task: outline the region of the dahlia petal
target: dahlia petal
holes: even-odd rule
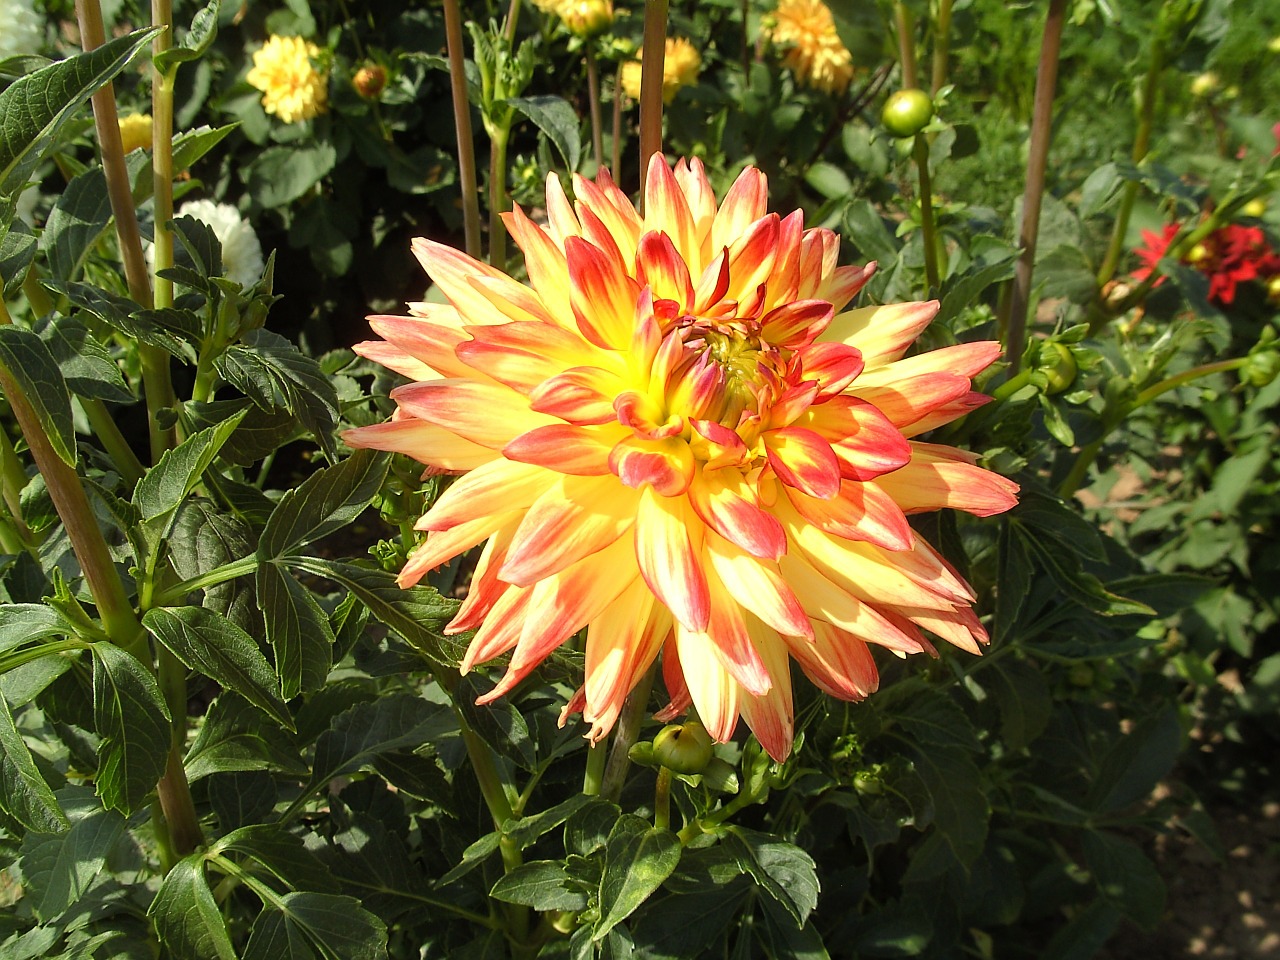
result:
[[[664,157],[656,152],[650,159],[647,172],[644,199],[643,233],[654,231],[666,232],[680,257],[696,273],[701,267],[701,245],[694,231],[693,217],[687,201]]]
[[[625,438],[614,446],[609,457],[610,470],[627,486],[638,489],[649,486],[665,497],[676,497],[687,490],[694,476],[695,462],[688,443],[679,437],[670,437],[649,440],[632,436]]]
[[[589,205],[577,204],[578,217],[582,225],[582,236],[584,240],[601,250],[608,256],[624,264],[632,264],[635,259],[634,251],[628,256],[621,248],[610,230]]]
[[[856,636],[821,620],[814,620],[813,625],[813,640],[808,642],[800,641],[788,641],[789,650],[809,678],[823,691],[840,699],[851,701],[861,700],[878,689],[879,677],[877,666],[868,645]]]
[[[519,523],[513,522],[506,525],[491,536],[486,543],[477,562],[467,593],[454,617],[445,629],[446,634],[454,634],[477,628],[483,622],[499,599],[512,586],[499,579],[498,573]]]
[[[714,421],[691,418],[687,421],[693,430],[689,441],[697,459],[701,462],[704,470],[716,470],[722,467],[744,463],[749,458],[749,451],[738,433]]]
[[[485,662],[503,654],[514,648],[519,640],[533,589],[516,587],[508,585],[495,602],[467,648],[459,669],[462,674],[469,673],[477,664]]]
[[[520,514],[515,511],[483,516],[457,525],[446,531],[432,533],[411,552],[397,579],[397,584],[402,588],[413,587],[428,572],[481,543],[509,523],[518,520]]]
[[[710,241],[710,250],[716,252],[732,245],[735,240],[745,234],[750,226],[767,215],[767,178],[759,169],[749,166],[744,168],[726,194],[715,217],[712,227]]]
[[[470,276],[467,281],[509,320],[516,322],[536,322],[540,324],[552,324],[552,320],[541,300],[531,288],[505,275],[497,276]],[[468,325],[477,326],[468,316]]]
[[[707,536],[706,555],[714,571],[737,602],[774,630],[785,636],[809,637],[812,633],[808,615],[774,564],[751,555],[731,542],[716,536]]]
[[[823,228],[813,228],[805,231],[801,239],[800,284],[797,295],[803,298],[820,298],[822,289],[830,276],[836,268],[839,251],[839,238],[830,230]]]
[[[507,324],[465,328],[471,339],[459,343],[455,349],[457,357],[470,367],[468,374],[481,373],[521,393],[528,393],[544,381],[591,354],[604,357],[603,352],[592,350],[573,333],[547,323],[515,322]]]
[[[679,658],[674,628],[672,628],[663,644],[661,665],[664,685],[668,693],[669,703],[654,714],[654,718],[660,722],[669,722],[687,711],[692,704],[692,700]]]
[[[710,600],[707,580],[701,564],[702,527],[683,498],[666,498],[647,486],[642,490],[635,526],[636,558],[645,581],[658,599],[667,606],[674,618],[688,630],[699,633],[706,629],[710,620]]]
[[[555,424],[534,429],[517,437],[503,449],[502,454],[507,459],[540,466],[559,473],[580,476],[598,476],[611,473],[609,458],[612,447],[627,435],[621,428],[589,427],[567,424]]]
[[[726,296],[744,303],[758,298],[760,287],[768,285],[777,251],[780,218],[775,214],[768,214],[755,222],[729,246],[729,287]],[[742,306],[739,311],[744,315],[749,315],[748,307]]]
[[[981,645],[988,644],[989,636],[971,607],[964,606],[957,609],[925,610],[910,608],[900,608],[899,612],[912,622],[961,649],[975,655],[981,655]]]
[[[1003,348],[999,341],[977,341],[963,343],[924,352],[911,357],[869,367],[859,379],[859,386],[889,386],[902,379],[933,373],[947,373],[971,379],[997,359]]]
[[[864,364],[860,351],[843,343],[829,342],[816,342],[802,346],[795,353],[801,366],[802,376],[804,380],[816,380],[819,386],[814,402],[821,403],[839,394],[852,384],[863,370]]]
[[[827,533],[844,539],[867,541],[891,551],[910,550],[913,540],[912,532],[904,512],[890,496],[873,484],[843,479],[838,496],[828,499],[813,498],[789,486],[784,486],[788,499],[805,520]]]
[[[430,318],[389,316],[372,316],[368,318],[372,330],[399,349],[438,372],[432,377],[414,376],[409,372],[392,367],[416,380],[434,379],[438,377],[470,376],[474,373],[459,361],[454,351],[456,346],[468,338],[455,311],[432,311]],[[361,355],[390,366],[383,360],[357,348]],[[447,321],[455,319],[459,321],[456,325]]]
[[[715,196],[701,160],[695,157],[688,160],[681,158],[675,166],[674,175],[679,187],[684,194],[691,213],[695,237],[699,238],[701,258],[703,264],[712,258],[711,231],[716,212]]]
[[[738,721],[740,700],[740,686],[720,663],[703,634],[689,630],[677,622],[675,629],[676,647],[679,653],[679,663],[689,696],[705,728],[712,738],[720,742],[731,740]]]
[[[755,504],[755,493],[737,469],[709,470],[704,468],[696,473],[688,490],[690,504],[706,525],[753,556],[776,560],[786,551],[786,536],[778,520]]]
[[[793,486],[811,496],[825,498],[836,497],[840,488],[840,465],[830,443],[816,432],[799,427],[784,427],[765,432],[762,437],[770,464],[784,484]]]
[[[583,558],[599,552],[616,540],[634,524],[637,495],[632,490],[620,489],[614,477],[562,477],[529,507],[515,534],[499,574],[508,583],[524,586],[558,573]]]
[[[612,236],[624,261],[631,264],[634,260],[642,225],[641,220],[630,201],[616,186],[605,169],[601,168],[595,183],[575,173],[573,180],[574,192],[579,201],[577,207],[580,217],[582,208],[587,206],[597,216]]]
[[[676,301],[684,311],[692,307],[694,290],[687,264],[680,256],[669,236],[663,231],[646,232],[640,239],[636,257],[636,279],[643,286],[649,287],[655,299],[668,299]]]
[[[772,308],[798,299],[800,279],[801,244],[804,228],[803,210],[796,210],[781,219],[779,226],[778,249],[769,286],[768,306]]]
[[[693,314],[702,314],[721,301],[728,290],[730,282],[730,262],[729,251],[727,247],[720,250],[701,273],[695,290]]]
[[[910,460],[911,448],[899,430],[874,405],[855,397],[839,395],[822,404],[812,406],[795,423],[810,430],[828,442],[839,463],[840,475],[847,479],[866,481],[899,468]]]
[[[769,409],[766,428],[779,428],[791,426],[814,404],[819,392],[819,385],[816,380],[806,380],[787,389],[777,398]]]
[[[443,531],[486,515],[526,509],[557,482],[559,475],[542,467],[498,458],[472,470],[453,482],[416,524],[416,530]]]
[[[502,323],[512,319],[471,284],[471,279],[478,276],[491,278],[498,282],[515,283],[511,279],[497,269],[453,248],[426,238],[415,238],[411,244],[412,251],[429,276],[454,307],[472,324]]]
[[[444,428],[414,417],[406,417],[381,423],[347,430],[342,435],[343,442],[354,449],[373,449],[405,454],[425,464],[448,471],[470,471],[495,459],[495,451],[465,439]]]
[[[653,663],[670,629],[670,617],[656,605],[655,598],[642,579],[637,579],[589,625],[585,652],[584,719],[593,726],[588,737],[596,743],[613,727],[630,692]]]
[[[559,177],[555,172],[549,172],[546,180],[545,205],[548,217],[550,236],[559,248],[567,252],[567,240],[571,237],[581,237],[582,233],[581,226],[566,195]]]
[[[768,692],[772,685],[772,679],[750,638],[743,610],[713,572],[707,574],[710,602],[710,616],[708,626],[703,636],[704,642],[709,646],[721,665],[747,693],[753,696],[760,696]]]
[[[406,413],[431,422],[477,444],[497,450],[502,448],[516,436],[538,427],[555,422],[553,418],[530,410],[526,398],[503,385],[458,379],[408,384],[392,390],[390,395]]]
[[[573,367],[549,377],[529,391],[530,409],[553,416],[572,424],[583,425],[605,424],[616,420],[615,400],[618,393],[618,379],[597,367]]]
[[[868,369],[898,360],[937,314],[940,306],[938,301],[889,304],[865,307],[837,314],[825,333],[825,339],[843,342],[859,348]]]
[[[778,763],[785,761],[790,754],[794,739],[794,709],[786,644],[773,631],[753,618],[747,617],[749,636],[765,669],[772,680],[770,689],[762,695],[742,696],[738,704],[742,717],[768,755]]]
[[[392,343],[382,340],[364,341],[356,344],[351,348],[356,354],[381,365],[413,381],[424,381],[438,379],[447,375]]]
[[[814,295],[830,303],[835,311],[842,310],[865,285],[875,273],[877,265],[874,261],[862,266],[852,266],[836,267],[826,281],[820,284]]]
[[[920,643],[879,613],[874,607],[848,592],[826,577],[827,570],[820,570],[793,552],[779,562],[781,572],[813,619],[824,621],[861,639],[907,653],[923,652]]]
[[[529,219],[520,207],[516,206],[511,212],[502,214],[505,225],[523,254],[530,282],[543,303],[551,321],[565,327],[572,316],[567,263],[563,252],[540,226]]]
[[[761,321],[763,338],[771,344],[791,350],[798,349],[813,342],[827,327],[833,316],[831,304],[822,300],[796,300],[777,307],[763,317]]]
[[[909,463],[894,473],[877,478],[877,483],[908,514],[947,508],[957,509],[982,517],[994,515],[1011,509],[1016,503],[1018,484],[998,474],[956,459],[927,455],[917,452]]]
[[[981,393],[971,391],[956,400],[936,408],[928,414],[906,427],[901,428],[904,436],[911,437],[916,436],[950,423],[992,401],[993,398]]]
[[[578,237],[569,237],[566,243],[566,254],[572,294],[572,308],[578,328],[590,343],[608,349],[625,350],[629,344],[634,325],[639,286],[626,272],[620,261]]]
[[[898,430],[912,426],[935,411],[971,393],[969,377],[943,372],[934,372],[908,377],[878,386],[856,382],[850,390],[850,394],[875,406]]]

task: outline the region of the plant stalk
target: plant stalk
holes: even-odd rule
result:
[[[588,39],[585,45],[585,54],[593,150],[597,167],[603,166],[604,161],[599,71],[592,40]]]
[[[918,88],[918,70],[914,39],[914,17],[903,0],[896,0],[894,7],[896,30],[898,38],[900,64],[903,88]]]
[[[661,767],[658,772],[655,789],[654,806],[654,828],[660,830],[668,830],[670,825],[670,796],[672,776],[671,771],[665,767]]]
[[[502,217],[508,201],[506,188],[507,150],[510,133],[510,120],[503,126],[490,130],[491,143],[489,197],[489,262],[494,268],[506,271],[506,229]]]
[[[630,765],[629,750],[636,742],[648,708],[649,695],[655,680],[657,668],[655,664],[632,690],[625,703],[617,724],[599,795],[606,799],[616,803],[620,797]]]
[[[468,254],[478,260],[481,256],[481,232],[475,156],[475,149],[467,91],[461,17],[458,0],[444,0],[447,51],[450,68],[450,81],[458,151],[459,176],[464,223],[465,250]]]
[[[934,32],[934,44],[931,79],[931,93],[934,97],[946,83],[949,55],[953,0],[939,0]]]
[[[1011,295],[1008,302],[1009,314],[1004,324],[1006,355],[1012,374],[1017,373],[1021,363],[1033,277],[1037,242],[1049,147],[1052,133],[1053,106],[1060,55],[1061,38],[1068,4],[1067,0],[1051,0],[1043,35],[1037,75],[1019,241],[1021,253],[1016,266]]]
[[[926,279],[930,296],[936,295],[940,289],[940,280],[938,258],[938,240],[933,208],[931,181],[929,170],[929,146],[927,137],[922,132],[915,135],[913,147],[913,154],[918,174],[919,200],[921,208],[921,223]]]
[[[641,80],[639,137],[640,141],[640,182],[645,183],[650,158],[662,149],[663,83],[668,5],[667,0],[646,0],[645,6]],[[643,204],[643,188],[640,199]]]

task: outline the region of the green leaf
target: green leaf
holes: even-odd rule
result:
[[[735,855],[742,870],[753,878],[763,892],[767,894],[784,908],[798,927],[803,926],[818,902],[819,884],[813,859],[804,850],[770,835],[737,826],[730,829],[726,842],[730,851]]]
[[[574,911],[585,909],[588,901],[586,893],[570,878],[563,864],[555,861],[542,860],[525,863],[506,873],[490,890],[490,896],[501,901],[528,906],[541,911],[559,910]]]
[[[1147,797],[1159,782],[1172,768],[1182,748],[1182,733],[1175,706],[1169,706],[1156,716],[1143,720],[1127,735],[1116,741],[1103,759],[1086,801],[1086,806],[1099,813],[1111,813],[1125,808]]]
[[[166,536],[177,508],[194,489],[247,412],[243,411],[223,422],[191,435],[175,448],[165,451],[156,465],[147,471],[135,488],[131,502],[139,511],[148,539],[153,547]]]
[[[564,98],[550,95],[536,96],[511,98],[506,101],[508,105],[529,119],[553,142],[563,158],[570,173],[577,170],[581,157],[581,144],[578,114]]]
[[[1045,731],[1053,710],[1052,692],[1042,673],[1031,664],[1006,659],[993,664],[993,669],[988,672],[989,689],[1001,717],[1001,735],[1008,749],[1015,752],[1025,748]]]
[[[223,694],[216,699],[209,709],[184,761],[188,779],[193,782],[214,773],[237,773],[263,771],[281,772],[295,779],[306,779],[310,774],[309,768],[302,760],[289,734],[280,724],[267,718],[261,711],[235,695]]]
[[[91,51],[50,65],[20,78],[0,92],[0,193],[14,193],[24,185],[38,165],[44,152],[60,129],[92,95],[135,58],[158,30],[154,28],[140,30],[112,40]]]
[[[213,0],[208,5],[200,9],[194,16],[189,29],[179,44],[156,55],[153,60],[154,69],[163,73],[167,72],[174,66],[199,59],[213,42],[217,33],[220,0]]]
[[[252,872],[275,878],[292,890],[318,890],[322,892],[337,892],[337,884],[318,857],[307,849],[302,838],[286,832],[278,824],[252,824],[232,831],[215,842],[210,848],[210,853],[232,853],[242,855],[252,862],[245,865]]]
[[[934,690],[917,694],[899,705],[893,716],[895,724],[908,734],[912,740],[925,747],[932,745],[959,747],[971,752],[981,751],[981,745],[972,724],[961,708],[943,692]]]
[[[931,798],[934,827],[942,834],[962,865],[966,866],[981,854],[986,840],[990,810],[980,773],[968,753],[957,747],[932,746],[916,750],[912,744],[911,751],[915,771]]]
[[[107,641],[93,644],[93,701],[95,730],[100,737],[97,789],[106,806],[129,813],[136,809],[154,788],[165,767],[171,739],[171,723],[169,714],[153,675],[137,659]]]
[[[819,194],[828,200],[849,197],[853,191],[853,185],[847,174],[839,166],[823,161],[819,161],[812,164],[804,173],[805,182]]]
[[[258,556],[263,561],[281,558],[309,543],[350,524],[365,508],[379,492],[387,470],[388,458],[374,451],[359,450],[346,460],[332,467],[315,472],[299,486],[284,493],[267,523],[260,540]]]
[[[194,363],[197,357],[191,342],[200,336],[199,325],[184,311],[170,309],[161,311],[145,310],[128,298],[118,296],[84,283],[49,283],[47,285],[65,295],[72,304],[128,337],[163,350],[172,355]]]
[[[224,380],[247,396],[262,410],[269,412],[287,411],[315,436],[330,460],[337,460],[332,432],[338,416],[337,394],[331,378],[326,375],[315,360],[303,354],[292,344],[279,335],[260,329],[247,334],[242,343],[232,346],[215,360],[215,367]]]
[[[36,236],[26,224],[19,220],[15,220],[5,228],[0,228],[0,291],[6,299],[16,296],[36,255],[38,244]]]
[[[264,901],[264,910],[254,922],[242,960],[383,960],[386,955],[387,930],[383,922],[363,908],[358,900],[348,896],[310,892],[292,892]]]
[[[1102,899],[1092,903],[1074,915],[1068,924],[1058,929],[1039,954],[1041,960],[1092,960],[1120,925],[1121,913],[1113,906]]]
[[[1014,636],[1019,616],[1031,587],[1032,566],[1030,558],[1020,536],[1018,536],[1012,523],[1005,521],[1001,523],[998,560],[999,575],[996,586],[996,602],[994,639],[1003,642]]]
[[[435,663],[453,665],[460,663],[466,645],[442,634],[442,627],[457,614],[458,602],[442,596],[431,587],[419,585],[405,590],[397,586],[395,575],[384,570],[310,557],[300,557],[289,560],[290,565],[313,575],[333,580],[356,595],[376,619],[398,634]]]
[[[454,699],[466,725],[497,752],[530,773],[535,769],[537,757],[536,746],[530,735],[528,723],[517,707],[505,698],[485,705],[477,705],[476,700],[492,689],[494,684],[474,674],[469,674],[459,681],[453,692]]]
[[[142,622],[150,633],[189,669],[196,670],[252,703],[287,729],[294,730],[294,724],[288,709],[277,694],[275,674],[253,638],[217,612],[196,607],[154,608],[146,613]]]
[[[441,877],[437,883],[437,887],[445,887],[466,875],[479,866],[499,849],[502,835],[498,830],[484,835],[469,845],[463,852],[461,861]]]
[[[1132,842],[1103,831],[1089,830],[1084,833],[1083,847],[1085,858],[1101,896],[1121,912],[1147,931],[1155,931],[1164,913],[1166,896],[1165,884],[1152,861]]]
[[[61,637],[75,634],[75,625],[60,612],[44,604],[0,604],[0,654],[33,641],[53,637]]]
[[[260,206],[272,208],[284,206],[304,195],[332,170],[337,159],[336,148],[329,142],[314,142],[307,145],[293,144],[269,147],[260,152],[248,171],[248,191]]]
[[[94,398],[117,403],[131,403],[135,399],[121,373],[119,366],[103,344],[97,340],[79,320],[57,315],[37,331],[48,347],[71,393],[77,396]]]
[[[513,841],[523,850],[546,833],[562,824],[585,806],[598,801],[597,798],[581,794],[575,794],[565,801],[531,816],[508,821],[502,825],[502,833]]]
[[[950,278],[946,281],[939,311],[933,323],[944,324],[989,292],[993,285],[1011,278],[1014,274],[1015,264],[1011,249],[1009,258],[993,263],[975,263],[965,274]]]
[[[204,854],[196,853],[178,862],[165,877],[148,911],[160,941],[174,960],[238,960],[221,913],[205,878]]]
[[[45,251],[52,276],[55,280],[68,281],[73,280],[112,219],[112,211],[104,174],[101,166],[94,166],[71,178],[49,214],[40,243],[41,248]]]
[[[422,891],[429,885],[443,886],[442,880],[431,884],[411,855],[399,832],[368,816],[352,813],[350,826],[333,836],[327,846],[315,848],[316,855],[347,892],[358,897],[366,908],[388,921],[405,913],[421,911],[423,907]]]
[[[261,562],[257,567],[255,579],[258,604],[265,618],[266,633],[275,655],[275,670],[279,680],[281,695],[286,701],[302,692],[310,692],[322,686],[331,668],[334,637],[329,619],[311,592],[274,562]]]
[[[70,398],[66,384],[48,347],[34,332],[12,325],[0,326],[0,366],[14,382],[35,413],[54,451],[67,465],[75,466],[77,457]]]
[[[825,948],[822,938],[812,922],[798,928],[774,901],[762,900],[764,923],[751,924],[750,930],[754,934],[765,957],[769,960],[830,960],[830,956]]]
[[[38,833],[56,833],[69,828],[69,821],[58,804],[50,787],[37,768],[26,743],[17,729],[7,700],[0,694],[0,808],[29,830]]]
[[[20,865],[26,892],[25,900],[40,919],[48,920],[58,916],[80,900],[102,873],[108,856],[125,831],[126,821],[119,813],[103,809],[99,801],[83,788],[73,787],[58,791],[56,795],[71,827],[60,834],[30,833],[22,840]]]
[[[624,815],[614,828],[606,846],[605,865],[599,893],[600,916],[595,925],[591,939],[598,942],[616,925],[631,915],[671,874],[679,863],[682,846],[677,836],[670,831],[651,827],[638,817]]]

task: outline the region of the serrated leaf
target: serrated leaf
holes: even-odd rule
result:
[[[467,726],[497,752],[525,770],[532,772],[537,764],[536,746],[530,735],[528,723],[517,707],[504,698],[490,704],[478,705],[475,701],[494,687],[492,681],[487,681],[474,674],[469,674],[458,681],[453,693],[458,710]]]
[[[577,170],[581,157],[581,144],[578,114],[566,100],[559,96],[545,95],[507,99],[507,104],[532,121],[552,141],[564,159],[570,172]]]
[[[543,860],[524,863],[507,873],[495,883],[489,895],[497,900],[531,907],[540,911],[561,910],[583,910],[588,902],[586,893],[572,880],[561,863],[553,861]]]
[[[1085,803],[1089,808],[1099,813],[1111,813],[1125,808],[1147,797],[1157,784],[1172,768],[1182,747],[1182,734],[1176,707],[1170,706],[1160,713],[1137,724],[1130,733],[1116,741],[1103,759]]]
[[[784,908],[798,926],[803,926],[818,901],[819,884],[813,859],[804,851],[775,837],[740,827],[733,827],[725,840],[742,869],[754,879],[761,889]]]
[[[453,883],[479,866],[499,849],[502,835],[499,831],[492,831],[473,842],[464,849],[461,861],[440,878],[437,885],[443,887]]]
[[[199,59],[216,38],[220,5],[220,0],[215,0],[198,11],[193,18],[189,29],[178,44],[156,55],[153,60],[154,69],[161,72],[166,72],[173,66]]]
[[[261,206],[273,208],[286,205],[302,196],[334,168],[337,158],[336,148],[329,142],[313,142],[305,146],[294,144],[269,147],[259,153],[249,170],[247,179],[249,193]]]
[[[324,683],[332,663],[333,632],[328,617],[311,592],[275,563],[263,562],[258,565],[255,578],[258,605],[265,619],[267,638],[273,649],[275,657],[275,671],[279,679],[281,696],[288,701],[300,693],[316,690]]]
[[[0,654],[32,641],[53,637],[74,635],[76,626],[57,610],[44,604],[0,604]]]
[[[166,314],[182,314],[182,310],[154,311],[145,310],[128,298],[117,296],[88,284],[75,282],[67,283],[47,282],[48,286],[66,296],[71,304],[87,312],[109,326],[128,337],[163,350],[171,355],[194,363],[196,359],[195,351],[187,338],[189,332],[184,328],[182,338],[174,336],[167,328],[173,324]]]
[[[303,354],[283,337],[260,328],[248,334],[240,344],[233,345],[216,359],[215,366],[222,378],[246,395],[262,410],[270,412],[286,411],[295,416],[315,437],[331,461],[337,459],[332,432],[338,416],[337,394],[331,378],[326,375],[315,360]]]
[[[165,767],[171,739],[170,717],[154,677],[137,659],[110,643],[93,643],[93,701],[95,730],[101,739],[96,787],[106,806],[129,814],[140,805],[154,788]]]
[[[386,954],[387,931],[383,922],[361,906],[359,901],[351,897],[326,893],[291,892],[264,902],[264,911],[254,923],[242,960],[383,960]]]
[[[981,751],[981,744],[971,722],[960,707],[943,692],[935,690],[920,693],[899,704],[893,716],[894,723],[905,731],[917,743],[926,748],[930,745],[955,746],[971,752]]]
[[[130,403],[135,399],[123,377],[119,366],[106,349],[79,320],[55,315],[50,321],[37,331],[48,347],[71,393],[77,396],[94,398],[117,403]]]
[[[274,560],[290,554],[309,543],[350,524],[378,494],[387,470],[388,460],[384,455],[368,450],[360,450],[341,463],[314,473],[300,485],[283,495],[261,535],[258,553],[260,560]]]
[[[966,866],[981,854],[987,835],[990,807],[982,785],[981,774],[968,753],[957,747],[932,746],[924,749],[911,749],[915,771],[928,793],[932,802],[934,827],[941,833],[962,865]]]
[[[72,178],[67,184],[49,214],[40,243],[41,248],[45,251],[52,277],[57,280],[70,281],[78,275],[85,260],[111,221],[112,211],[104,174],[100,166],[94,166]]]
[[[143,624],[153,636],[188,668],[199,672],[252,703],[287,729],[294,730],[292,715],[277,694],[275,674],[254,639],[230,621],[216,612],[197,607],[150,609],[143,618]]]
[[[32,331],[11,325],[0,326],[0,368],[6,372],[36,415],[56,455],[68,465],[75,466],[77,458],[76,445],[69,392],[57,364],[45,343]]]
[[[397,832],[369,816],[354,814],[349,827],[333,836],[330,843],[313,851],[346,892],[357,897],[369,909],[389,921],[410,911],[420,911],[423,906],[423,891],[430,883],[412,857],[404,841]]]
[[[993,664],[993,668],[987,675],[988,687],[1001,717],[1001,736],[1010,751],[1019,751],[1025,748],[1045,730],[1053,711],[1053,699],[1049,686],[1042,673],[1030,664],[1006,659]]]
[[[581,809],[597,799],[583,794],[575,794],[567,800],[531,816],[508,821],[502,825],[502,833],[523,849],[551,830],[559,826]]]
[[[243,773],[263,771],[282,772],[296,779],[304,779],[310,775],[309,767],[304,763],[288,732],[276,722],[269,719],[261,711],[234,695],[223,694],[213,702],[184,760],[188,778],[193,782],[213,774]]]
[[[591,938],[598,942],[619,923],[628,917],[662,885],[679,863],[682,847],[678,837],[670,831],[651,827],[643,820],[624,815],[613,829],[606,845],[605,865],[599,891],[599,916]]]
[[[5,228],[0,228],[0,292],[6,298],[16,296],[36,255],[38,244],[36,236],[26,224],[19,220],[15,220]]]
[[[106,809],[86,789],[73,787],[58,791],[56,795],[71,827],[57,834],[30,833],[22,840],[20,865],[26,891],[26,898],[37,917],[47,920],[60,915],[80,899],[101,874],[109,854],[125,831],[126,822],[120,814]]]
[[[337,884],[317,856],[307,849],[301,837],[285,832],[278,824],[251,824],[234,830],[219,839],[210,848],[210,853],[237,854],[252,862],[246,866],[250,871],[273,877],[293,890],[314,890],[322,892],[337,892]]]
[[[238,960],[222,915],[205,878],[204,854],[198,853],[177,862],[165,877],[148,910],[159,939],[174,960]]]
[[[16,821],[34,833],[56,833],[69,828],[68,819],[59,806],[49,785],[39,771],[25,742],[17,729],[7,700],[0,693],[0,807]]]
[[[1086,862],[1102,897],[1144,929],[1150,931],[1154,930],[1163,916],[1166,896],[1165,885],[1154,863],[1132,842],[1104,831],[1086,830],[1083,839],[1083,849]]]
[[[50,65],[20,78],[0,92],[0,193],[14,193],[23,185],[38,165],[46,148],[60,129],[94,93],[133,60],[158,30],[153,28],[140,30],[112,40],[91,51]]]

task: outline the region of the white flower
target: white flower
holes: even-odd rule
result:
[[[33,9],[31,0],[0,0],[0,46],[0,60],[15,56],[38,53],[43,46],[45,31],[45,19]]]
[[[206,224],[211,228],[222,246],[223,275],[245,287],[250,286],[260,278],[264,267],[264,258],[259,240],[251,224],[242,218],[234,206],[202,199],[183,203],[177,212],[176,217],[189,216]]]

